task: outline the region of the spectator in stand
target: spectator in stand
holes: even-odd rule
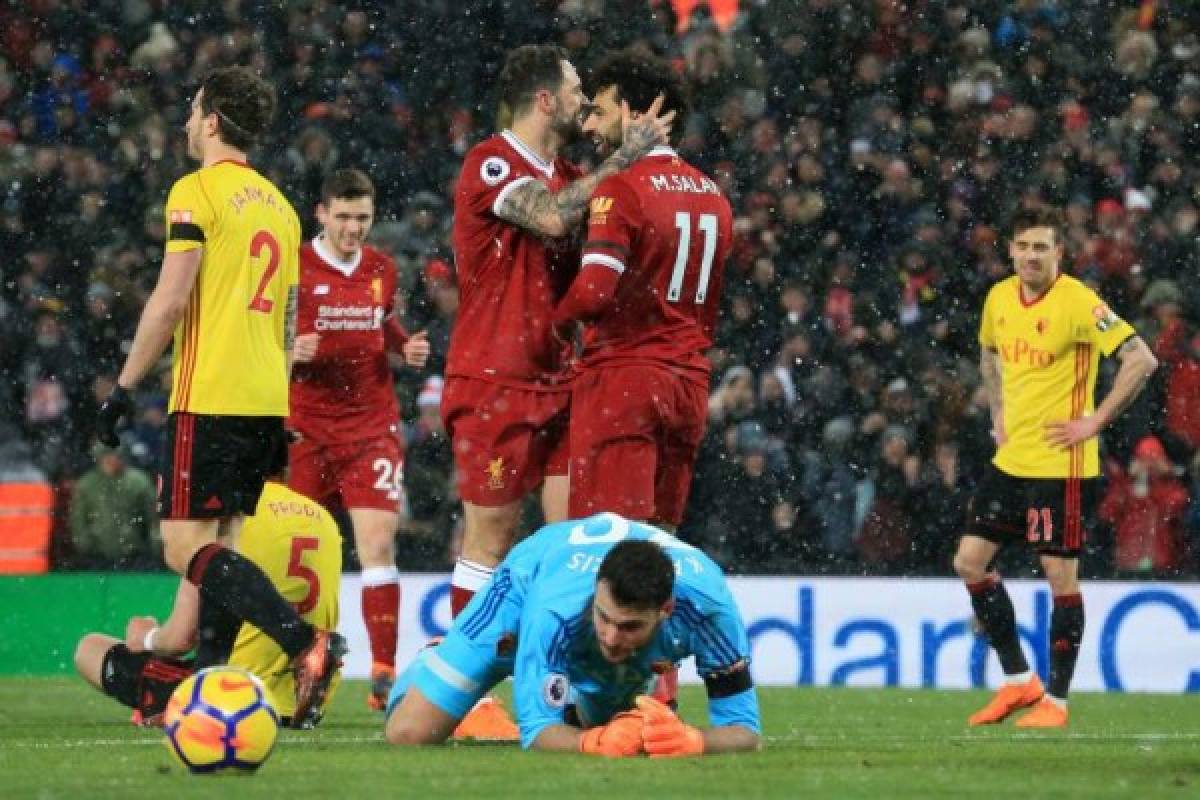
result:
[[[395,256],[402,273],[413,274],[430,260],[442,254],[446,231],[443,223],[448,217],[446,205],[440,196],[430,191],[421,191],[414,195],[407,204],[403,216],[397,224],[381,232],[382,239],[387,241]]]
[[[795,561],[800,549],[792,531],[795,521],[794,508],[785,497],[779,480],[768,464],[769,439],[758,422],[746,421],[739,425],[735,436],[736,458],[726,464],[718,513],[730,540],[732,562],[737,570],[753,574],[786,572]]]
[[[453,530],[459,502],[452,480],[454,465],[450,442],[440,414],[443,380],[437,375],[426,379],[416,401],[418,415],[416,420],[407,426],[406,460],[404,474],[405,495],[408,499],[410,522],[418,532],[440,540],[444,531]],[[452,565],[452,557],[449,562],[428,565],[439,569]]]
[[[893,424],[884,429],[880,438],[881,457],[872,475],[872,501],[856,542],[860,561],[870,573],[882,573],[899,567],[901,571],[910,566],[917,517],[921,509],[925,491],[920,457],[913,452],[915,441],[912,431],[905,426]]]
[[[25,354],[24,371],[26,433],[34,447],[35,457],[39,465],[55,480],[64,476],[70,464],[70,452],[76,446],[74,405],[79,401],[81,393],[81,370],[84,366],[80,349],[64,324],[61,314],[62,304],[56,301],[48,301],[37,313],[34,324],[33,339]]]
[[[755,413],[756,405],[754,374],[748,367],[738,365],[729,368],[724,374],[709,400],[709,424],[711,428],[718,430],[747,418]]]
[[[1138,442],[1127,471],[1114,463],[1109,463],[1107,492],[1099,507],[1099,517],[1113,527],[1114,535],[1114,568],[1119,577],[1144,579],[1168,579],[1178,577],[1188,558],[1184,527],[1189,501],[1188,489],[1181,479],[1180,473],[1170,461],[1161,442],[1153,436],[1147,436]]]
[[[415,324],[420,324],[427,331],[431,347],[431,355],[427,367],[435,375],[445,368],[445,355],[448,349],[450,336],[459,306],[459,293],[453,269],[447,261],[441,258],[432,258],[424,264],[412,295],[409,299],[409,313]]]
[[[1175,446],[1168,449],[1191,453],[1200,448],[1200,334],[1193,334],[1184,345],[1173,352],[1174,359],[1165,361],[1169,371],[1167,380],[1165,401],[1166,411],[1166,435]]]
[[[858,490],[861,472],[853,463],[854,422],[849,416],[840,416],[825,424],[820,445],[804,453],[802,477],[799,488],[803,512],[799,529],[813,532],[805,543],[809,561],[822,572],[837,573],[854,570],[858,564],[855,540],[859,525]]]
[[[110,448],[98,443],[93,450],[96,460],[95,466],[79,479],[72,499],[69,528],[74,552],[71,564],[77,569],[96,570],[144,570],[161,568],[159,535],[154,482],[146,472],[129,465],[129,454],[126,447]]]
[[[1139,321],[1139,330],[1146,330],[1146,340],[1151,344],[1155,353],[1160,359],[1168,362],[1178,357],[1186,329],[1186,324],[1183,318],[1183,294],[1175,282],[1167,279],[1160,279],[1147,286],[1141,297],[1140,308],[1148,317]]]
[[[941,574],[951,562],[955,546],[963,525],[963,511],[970,497],[970,486],[967,473],[960,464],[958,443],[953,439],[944,439],[935,444],[931,467],[927,465],[922,475],[924,486],[916,517],[916,535],[912,545],[915,571]]]
[[[906,438],[909,452],[920,441],[926,441],[928,426],[925,410],[918,401],[913,387],[905,377],[896,377],[887,384],[880,398],[878,407],[864,416],[859,426],[860,452],[871,453],[877,456],[888,451],[879,449],[884,430],[890,426],[900,426],[907,432]]]
[[[82,349],[90,371],[116,373],[123,355],[122,348],[126,343],[124,333],[129,323],[115,314],[113,289],[99,281],[92,283],[87,290],[83,318],[79,326]]]

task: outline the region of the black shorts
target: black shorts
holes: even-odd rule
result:
[[[195,668],[192,661],[156,657],[144,652],[132,653],[124,643],[116,643],[105,654],[101,672],[102,685],[106,694],[124,705],[141,712],[145,718],[162,712],[175,688],[190,676]]]
[[[283,417],[214,416],[176,412],[168,416],[166,450],[159,479],[159,513],[163,519],[218,519],[240,514],[253,515],[266,478],[281,472],[286,465],[287,447]]]
[[[1078,558],[1085,539],[1085,531],[1092,518],[1100,482],[1097,478],[1083,479],[1023,478],[1010,475],[989,464],[973,495],[968,513],[966,533],[1000,544],[1020,538],[1034,546],[1038,553]]]

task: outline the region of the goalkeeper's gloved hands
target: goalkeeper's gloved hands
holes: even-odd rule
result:
[[[671,757],[694,756],[703,754],[705,749],[703,733],[698,729],[683,722],[669,707],[649,696],[639,696],[635,702],[644,715],[644,723],[642,729],[643,746],[646,753],[653,757]]]
[[[643,713],[639,711],[629,711],[617,714],[607,725],[590,728],[584,731],[580,741],[580,753],[610,757],[622,757],[635,756],[642,752]]]
[[[96,437],[105,445],[111,448],[117,447],[120,442],[117,431],[118,425],[124,420],[128,421],[132,416],[135,409],[134,399],[130,391],[116,384],[97,412]]]

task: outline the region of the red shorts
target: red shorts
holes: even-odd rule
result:
[[[325,505],[340,497],[340,504],[346,508],[365,508],[399,512],[403,507],[403,447],[395,425],[388,434],[349,443],[323,443],[306,435],[289,447],[289,487]]]
[[[569,517],[578,518],[609,510],[635,520],[660,521],[678,525],[682,519],[690,487],[696,455],[705,430],[708,408],[707,388],[663,367],[633,365],[586,370],[573,385],[570,433],[571,463]]]
[[[520,499],[541,484],[546,476],[567,475],[568,460],[566,431],[571,391],[535,391],[519,389],[465,377],[451,377],[445,381],[441,410],[444,423],[453,444],[458,490],[462,499],[476,505],[491,507],[506,505]]]

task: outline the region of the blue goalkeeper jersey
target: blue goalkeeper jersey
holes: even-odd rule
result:
[[[496,574],[508,569],[512,578],[525,586],[514,667],[514,698],[523,747],[529,747],[544,726],[566,722],[567,707],[573,707],[583,727],[604,723],[615,714],[633,706],[636,695],[648,693],[657,674],[692,656],[708,690],[710,725],[717,726],[738,724],[760,733],[758,701],[749,674],[750,650],[745,628],[720,568],[703,552],[652,526],[629,521],[613,513],[547,526],[515,547]],[[674,611],[660,626],[649,642],[621,664],[609,663],[598,650],[590,612],[597,571],[609,549],[624,539],[650,540],[660,545],[675,564]]]

